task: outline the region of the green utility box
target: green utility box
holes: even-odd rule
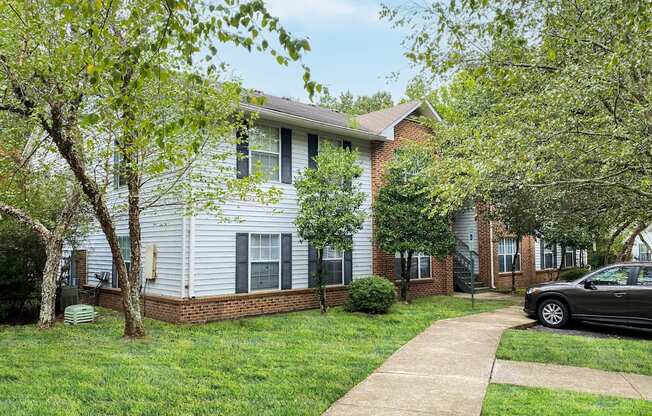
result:
[[[65,310],[64,315],[64,322],[73,325],[81,323],[89,323],[94,321],[95,315],[94,307],[90,305],[79,304],[77,305],[68,306]]]

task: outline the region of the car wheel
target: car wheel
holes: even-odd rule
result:
[[[561,301],[554,299],[549,299],[541,302],[538,309],[538,320],[544,325],[551,328],[561,328],[565,326],[569,319],[569,312],[567,306]]]

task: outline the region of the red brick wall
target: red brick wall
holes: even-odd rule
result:
[[[293,290],[214,296],[191,299],[184,299],[153,295],[148,295],[141,298],[141,306],[145,312],[145,316],[155,319],[173,323],[201,323],[252,316],[319,308],[318,299],[314,289],[293,289]],[[443,288],[431,279],[426,279],[411,282],[411,297],[415,298],[442,293]],[[119,289],[103,288],[99,297],[99,306],[122,311],[122,301]],[[329,306],[336,306],[343,305],[348,297],[347,287],[343,286],[328,287],[326,296]]]
[[[429,129],[417,122],[405,119],[394,128],[394,140],[386,142],[372,142],[372,200],[375,200],[378,191],[382,184],[382,177],[384,168],[387,162],[392,159],[395,150],[408,140],[425,140],[431,133]],[[451,294],[453,290],[453,273],[452,258],[447,258],[442,263],[433,259],[431,266],[433,279],[425,279],[416,283],[419,289],[413,288],[432,294]],[[373,274],[394,280],[394,253],[384,253],[375,242],[373,248]]]

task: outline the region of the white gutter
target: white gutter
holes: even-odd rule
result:
[[[190,218],[189,223],[190,230],[189,237],[189,256],[188,279],[187,283],[188,287],[188,298],[195,298],[194,287],[192,280],[194,274],[195,264],[195,250],[196,246],[195,229],[195,215],[193,214]]]
[[[494,247],[493,240],[494,242],[493,233],[493,225],[491,221],[489,222],[490,230],[490,259],[491,281],[491,288],[494,289],[496,288],[495,283],[494,260]]]
[[[184,215],[182,218],[182,262],[181,285],[181,299],[185,298],[187,273],[188,269],[188,264],[186,260],[186,257],[188,253],[187,232],[187,219]]]
[[[318,121],[303,117],[289,114],[278,111],[260,107],[244,103],[240,107],[245,111],[257,113],[264,119],[273,121],[284,122],[309,129],[320,129],[349,137],[358,138],[366,140],[385,141],[392,141],[386,137],[358,129],[340,126],[329,123]]]

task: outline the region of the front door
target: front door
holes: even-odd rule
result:
[[[631,315],[633,311],[632,306],[632,292],[633,288],[632,281],[634,268],[626,266],[615,266],[599,272],[591,276],[591,280],[593,284],[591,288],[587,288],[583,287],[578,291],[576,301],[576,314],[607,317],[624,318]]]

